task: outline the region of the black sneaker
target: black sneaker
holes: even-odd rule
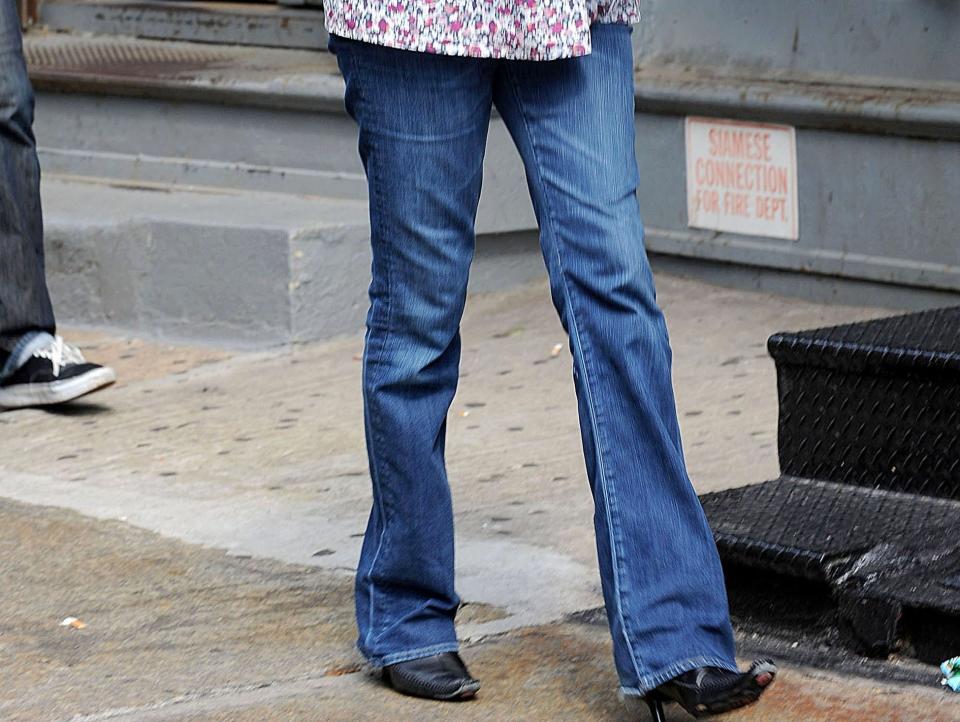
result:
[[[0,381],[0,408],[10,409],[59,404],[70,401],[110,385],[116,381],[114,369],[87,362],[77,348],[64,343],[60,336],[51,336],[49,342],[39,345],[18,368]]]

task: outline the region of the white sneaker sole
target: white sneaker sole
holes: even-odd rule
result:
[[[116,380],[116,374],[111,368],[103,367],[73,378],[41,384],[21,384],[0,390],[0,408],[12,409],[62,404],[113,384]]]

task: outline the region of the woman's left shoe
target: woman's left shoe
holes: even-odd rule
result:
[[[386,666],[382,669],[382,678],[396,690],[414,696],[443,701],[457,701],[469,699],[475,696],[480,687],[480,682],[471,676],[460,656],[454,652],[443,653]]]
[[[650,709],[653,722],[666,722],[661,703],[671,701],[679,704],[683,709],[696,718],[704,718],[733,710],[754,703],[774,680],[777,670],[773,662],[767,659],[755,661],[747,672],[736,672],[714,667],[703,667],[686,672],[661,685],[647,695],[645,699]]]

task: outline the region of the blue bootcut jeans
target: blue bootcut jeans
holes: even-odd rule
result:
[[[13,0],[0,0],[0,350],[11,351],[27,336],[33,336],[40,332],[54,333],[54,316],[44,274],[43,230],[40,197],[40,171],[32,129],[34,98],[24,62],[19,18]]]
[[[671,352],[645,251],[638,203],[630,26],[594,24],[592,54],[574,59],[541,62],[455,57],[393,49],[339,37],[329,39],[346,82],[346,108],[359,125],[359,149],[368,180],[373,257],[363,374],[367,447],[374,499],[355,581],[360,651],[376,666],[458,649],[454,620],[460,601],[454,589],[454,535],[451,497],[444,462],[446,416],[457,385],[461,344],[459,329],[475,242],[474,227],[491,106],[496,106],[522,156],[538,221],[552,298],[569,338],[588,478],[595,503],[595,528],[602,587],[622,694],[639,695],[683,672],[706,664],[735,670],[734,645],[723,578],[715,543],[685,468],[671,382]]]

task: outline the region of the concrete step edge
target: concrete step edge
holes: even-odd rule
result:
[[[799,127],[818,128],[943,139],[960,139],[960,83],[933,82],[908,84],[884,78],[855,78],[847,76],[775,75],[719,75],[706,68],[645,67],[637,70],[635,77],[636,106],[638,111],[662,114],[721,116],[751,120],[765,120],[790,123]]]
[[[28,35],[25,45],[33,82],[38,90],[140,97],[197,102],[344,113],[344,84],[333,58],[326,52],[221,46],[214,50],[204,44],[140,40],[130,38],[47,35]],[[937,82],[911,85],[875,77],[868,84],[851,77],[718,75],[704,68],[647,67],[638,68],[634,78],[637,112],[678,115],[698,114],[783,122],[805,127],[945,139],[960,139],[960,83]],[[140,72],[131,64],[60,62],[58,57],[65,52],[107,54],[114,44],[132,53],[208,53],[210,60],[198,60],[194,69],[165,71],[153,59],[150,73]],[[316,72],[303,71],[314,64]]]
[[[183,223],[200,227],[251,228],[286,233],[307,239],[312,232],[323,233],[331,229],[368,228],[368,215],[366,199],[312,196],[223,187],[202,186],[49,172],[44,174],[43,188],[47,226],[78,223],[90,226],[166,222]]]
[[[129,185],[148,184],[161,184],[173,189],[205,188],[220,189],[229,192],[277,193],[300,196],[350,200],[364,200],[368,191],[364,174],[338,171],[258,165],[250,163],[220,161],[208,159],[172,157],[79,149],[50,148],[41,146],[38,151],[44,173],[48,177],[95,179],[105,182],[120,180]]]

